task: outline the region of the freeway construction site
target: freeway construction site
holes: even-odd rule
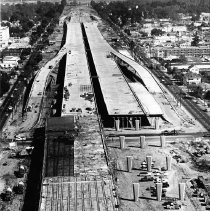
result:
[[[111,38],[116,33],[107,22],[103,21],[92,8],[86,5],[77,5],[75,6],[66,6],[65,11],[60,20],[60,27],[65,41],[57,54],[42,66],[36,76],[27,103],[24,118],[20,120],[20,113],[16,112],[8,120],[3,130],[6,145],[19,134],[28,140],[22,140],[22,144],[28,142],[33,151],[26,156],[30,164],[21,163],[27,170],[24,177],[24,203],[18,206],[24,210],[56,211],[67,210],[122,210],[126,211],[133,210],[154,210],[177,209],[185,211],[204,210],[210,208],[209,197],[209,185],[210,139],[201,136],[206,130],[184,107],[179,105],[167,88],[143,65],[123,54],[119,53],[120,43],[117,49],[112,47]],[[6,158],[9,165],[10,157],[13,152],[15,162],[19,162],[17,155],[17,150],[11,148],[5,152],[2,146],[2,166]],[[17,182],[14,178],[9,184],[5,184],[4,169],[0,169],[2,193],[7,185],[13,186]],[[16,210],[14,204],[20,199],[16,197],[4,205]],[[8,174],[13,176],[13,165]],[[14,119],[20,124],[15,125]]]

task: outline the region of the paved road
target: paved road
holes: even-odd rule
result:
[[[48,79],[49,76],[51,72],[60,61],[62,58],[67,52],[67,49],[65,44],[55,57],[45,64],[45,66],[40,69],[36,76],[30,92],[27,104],[27,108],[31,107],[31,111],[28,111],[26,117],[25,121],[21,124],[21,128],[22,128],[27,131],[33,128],[39,119],[41,110],[42,108],[42,103],[45,95],[45,91]]]
[[[183,91],[175,84],[173,84],[166,74],[159,70],[156,70],[152,69],[151,72],[157,77],[162,80],[164,80],[163,83],[167,88],[184,107],[190,112],[193,117],[203,125],[203,127],[207,129],[208,130],[210,130],[210,117],[203,111],[198,107],[198,105],[191,100],[186,98],[182,95]]]
[[[2,105],[0,109],[0,129],[1,131],[8,117],[12,111],[13,110],[8,110],[9,107],[12,106],[14,110],[14,107],[18,101],[19,98],[22,93],[25,86],[26,86],[26,82],[22,76],[22,75],[18,77],[18,78],[9,92]]]

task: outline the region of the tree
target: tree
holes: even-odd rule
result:
[[[206,99],[210,100],[210,91],[207,91],[205,95],[205,99]]]
[[[129,29],[127,28],[123,30],[125,31],[124,32],[128,35],[130,36],[131,34]]]
[[[133,40],[131,40],[129,44],[130,49],[133,50],[135,46],[135,44]]]
[[[160,29],[155,28],[151,30],[151,35],[154,36],[159,36],[164,34],[164,32]]]
[[[202,86],[198,85],[195,91],[195,94],[197,98],[202,98],[203,90]]]
[[[200,19],[200,15],[198,14],[193,14],[191,20],[194,22],[199,20]]]
[[[44,29],[42,25],[40,25],[37,27],[37,31],[36,29],[37,34],[41,35],[44,31]]]
[[[140,31],[141,37],[148,37],[148,33],[144,32],[145,31]]]
[[[10,87],[9,81],[10,77],[5,73],[4,72],[0,72],[0,97],[8,91]]]
[[[187,25],[187,29],[188,31],[192,31],[196,28],[193,22],[191,24]]]
[[[191,46],[198,46],[200,40],[198,35],[196,32],[193,38],[193,41],[191,42]]]
[[[187,59],[185,55],[183,53],[182,56],[181,54],[179,58],[181,63],[187,63],[188,60]]]
[[[61,3],[62,6],[65,6],[67,4],[66,0],[62,0]]]

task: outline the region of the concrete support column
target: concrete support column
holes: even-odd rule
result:
[[[123,149],[125,148],[125,136],[121,136],[119,137],[120,141],[120,148]]]
[[[133,189],[134,197],[134,201],[137,202],[139,198],[139,183],[133,183]]]
[[[145,140],[145,136],[140,136],[140,148],[143,148],[141,149],[145,148],[145,143],[146,145]]]
[[[166,156],[166,166],[168,171],[172,170],[171,169],[172,157],[170,156]]]
[[[118,119],[115,120],[116,131],[119,131],[120,129],[120,120]]]
[[[156,117],[155,120],[155,129],[158,130],[159,128],[159,117]]]
[[[179,199],[182,201],[184,201],[185,193],[185,185],[187,184],[183,183],[179,183]]]
[[[139,120],[135,120],[135,130],[139,131],[138,130],[140,129]]]
[[[157,199],[157,201],[161,201],[162,197],[162,183],[156,183]]]
[[[165,145],[165,136],[160,136],[160,144],[162,148],[165,147],[166,143]]]
[[[132,171],[132,165],[133,157],[131,156],[127,156],[127,171],[130,172]]]
[[[150,172],[151,172],[152,158],[152,156],[146,156],[147,167],[147,171]]]

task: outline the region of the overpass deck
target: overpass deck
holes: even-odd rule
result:
[[[119,68],[114,60],[107,55],[109,55],[110,47],[106,41],[103,38],[97,27],[93,24],[89,23],[85,23],[84,25],[90,47],[96,70],[103,96],[107,109],[109,115],[144,115],[144,113],[140,106],[136,100],[132,92],[124,78]]]
[[[149,92],[154,93],[162,93],[162,91],[159,85],[158,84],[147,69],[136,62],[132,59],[128,57],[127,57],[111,48],[110,51],[119,58],[121,59],[128,64],[133,68],[143,81],[146,87],[149,91]]]
[[[30,129],[31,129],[38,120],[40,115],[40,109],[42,108],[42,104],[46,87],[47,86],[48,78],[50,75],[52,71],[60,61],[62,58],[66,53],[66,48],[64,45],[63,48],[59,51],[57,55],[43,66],[37,73],[32,86],[28,99],[27,106],[31,108],[31,111],[27,112],[27,116],[26,121],[21,124],[21,127],[25,129],[25,130]]]
[[[62,116],[73,114],[77,111],[82,111],[83,115],[88,112],[87,108],[93,108],[93,97],[90,79],[89,72],[84,45],[80,23],[69,23],[67,27],[67,41],[68,51],[67,56],[65,76],[64,83],[64,91],[62,107]]]
[[[129,84],[134,92],[135,92],[136,96],[139,100],[145,113],[150,116],[155,116],[159,115],[159,116],[163,115],[163,112],[157,101],[155,99],[141,83],[129,83]]]

